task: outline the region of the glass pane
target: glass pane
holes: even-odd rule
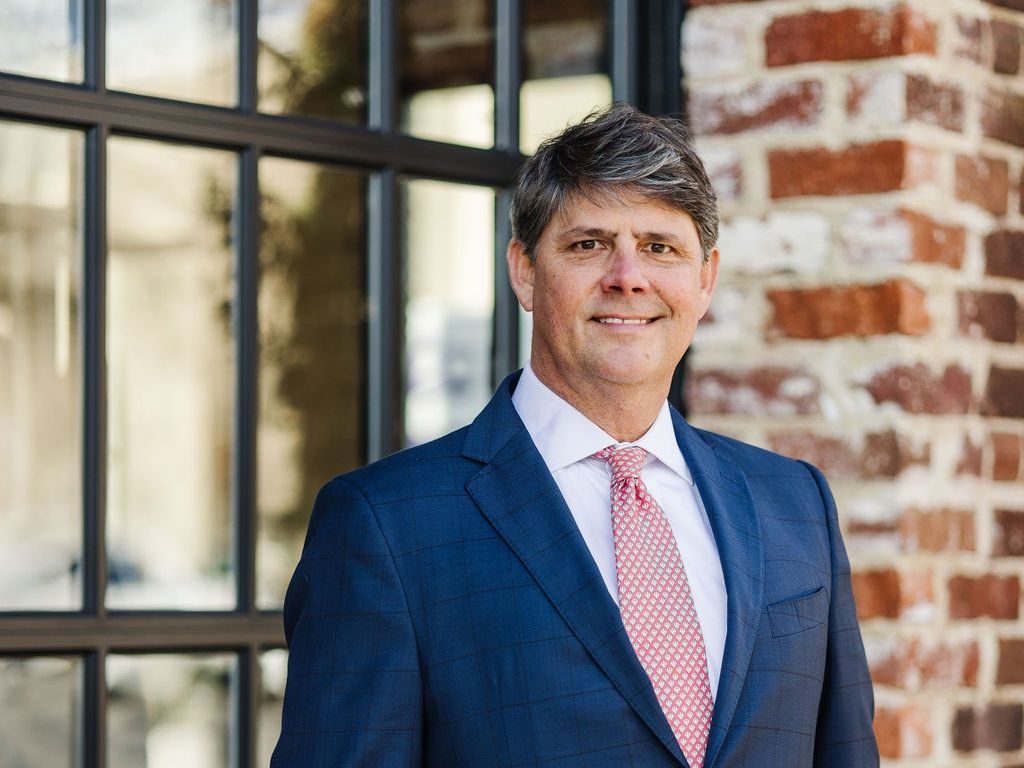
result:
[[[152,655],[111,655],[107,657],[106,674],[108,689],[107,724],[107,765],[111,768],[226,768],[231,764],[230,755],[232,742],[231,709],[236,692],[237,662],[233,654]]]
[[[268,766],[274,748],[280,734],[282,715],[282,704],[284,695],[287,669],[287,651],[283,649],[272,649],[260,655],[261,685],[257,733],[259,766]]]
[[[175,99],[229,106],[236,104],[237,57],[236,3],[229,0],[107,0],[107,88]]]
[[[80,764],[77,751],[82,693],[81,663],[79,659],[55,657],[21,658],[0,658],[0,745],[0,766],[15,768],[72,768]]]
[[[608,3],[604,0],[578,0],[572,3],[553,3],[546,0],[523,0],[523,49],[524,79],[520,93],[520,145],[522,153],[531,154],[543,139],[562,130],[568,124],[578,120],[596,108],[604,107],[611,103],[612,95],[608,61]]]
[[[258,35],[258,65],[259,109],[264,112],[310,115],[360,123],[365,122],[367,105],[367,1],[361,0],[259,0]]]
[[[23,75],[67,81],[82,81],[82,0],[0,0],[0,70]]]
[[[79,345],[80,233],[83,139],[79,132],[0,122],[0,609],[78,609],[81,605],[78,562],[81,545],[81,456],[82,452],[81,361]]]
[[[364,463],[364,329],[366,310],[366,175],[318,164],[264,157],[259,168],[262,222],[259,300],[260,360],[260,406],[257,438],[259,535],[258,544],[258,602],[262,608],[278,608],[299,553],[316,490],[334,475]]]
[[[232,153],[116,137],[109,143],[109,250],[107,270],[107,348],[108,532],[109,564],[107,605],[117,608],[230,608],[234,606],[231,546],[231,483],[234,363],[232,329],[234,295],[232,233],[237,164]]]
[[[422,443],[469,423],[491,395],[491,362],[494,290],[494,194],[492,189],[417,179],[403,183],[405,206],[404,252],[406,285],[405,328],[405,442],[409,445]]]
[[[494,124],[494,89],[493,84],[494,54],[493,3],[488,0],[400,0],[400,85],[403,130],[419,137],[485,148],[493,146]]]

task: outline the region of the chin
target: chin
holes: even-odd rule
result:
[[[653,367],[646,361],[628,361],[618,360],[616,361],[606,361],[601,365],[595,367],[595,371],[598,377],[607,382],[618,385],[635,385],[659,381],[661,377],[660,372]]]

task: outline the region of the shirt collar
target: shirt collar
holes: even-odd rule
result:
[[[544,384],[527,363],[512,396],[513,404],[549,470],[553,472],[585,459],[617,441]],[[676,440],[669,407],[667,401],[662,404],[655,421],[646,433],[632,444],[641,447],[692,486],[693,480]]]

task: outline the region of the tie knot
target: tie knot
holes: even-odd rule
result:
[[[629,479],[638,479],[648,453],[646,449],[638,446],[630,446],[618,448],[613,445],[596,452],[593,456],[607,462],[611,469],[613,483]]]

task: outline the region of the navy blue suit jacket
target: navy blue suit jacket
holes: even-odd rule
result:
[[[592,557],[555,483],[511,403],[517,375],[510,376],[471,426],[330,481],[317,497],[300,563],[288,590],[284,613],[290,656],[282,729],[271,768],[543,766],[547,768],[686,765]],[[727,584],[728,632],[705,766],[875,766],[879,761],[872,730],[872,693],[833,499],[821,474],[810,466],[690,426],[673,410],[676,436],[709,515]]]

